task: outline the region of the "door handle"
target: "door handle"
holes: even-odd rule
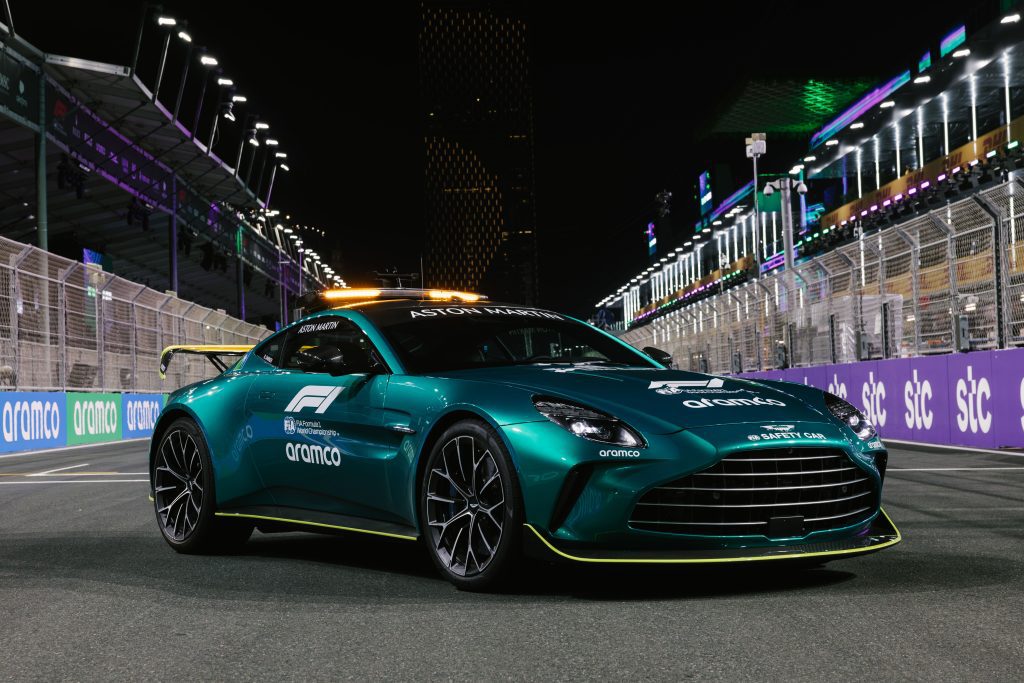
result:
[[[260,399],[272,399],[276,394],[275,392],[271,391],[262,391],[258,394]]]

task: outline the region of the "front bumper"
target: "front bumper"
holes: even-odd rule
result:
[[[753,452],[763,448],[806,447],[839,449],[872,481],[880,496],[886,453],[845,434],[838,425],[822,422],[796,424],[793,438],[751,439],[752,435],[764,431],[764,425],[741,423],[697,428],[664,435],[646,435],[649,447],[631,451],[583,440],[548,421],[505,426],[503,430],[519,471],[527,526],[524,536],[539,555],[565,555],[579,561],[644,561],[649,558],[661,561],[742,561],[818,553],[846,555],[870,552],[898,542],[899,534],[877,506],[871,516],[844,528],[833,528],[785,538],[751,535],[741,536],[662,533],[631,527],[629,521],[634,509],[646,491],[689,474],[705,470],[731,454]],[[580,470],[585,472],[585,484],[566,501],[565,491]]]
[[[524,535],[525,551],[532,557],[551,560],[603,564],[720,564],[778,560],[818,559],[822,562],[868,554],[899,543],[903,537],[883,509],[870,526],[854,536],[831,541],[796,543],[788,545],[739,548],[654,550],[637,550],[561,549],[544,534],[527,523]]]

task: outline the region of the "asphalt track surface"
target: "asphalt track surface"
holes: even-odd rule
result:
[[[1020,680],[1024,669],[1024,455],[892,450],[883,504],[904,535],[904,543],[876,554],[799,572],[767,565],[722,569],[621,569],[528,567],[514,591],[489,595],[460,592],[436,576],[424,552],[414,543],[356,535],[256,534],[240,556],[202,557],[175,555],[160,538],[147,494],[144,441],[0,458],[0,678],[15,680],[432,679],[632,679],[819,680],[828,677],[862,680]]]

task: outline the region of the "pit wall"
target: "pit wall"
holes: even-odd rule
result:
[[[965,353],[742,373],[738,376],[754,379],[774,379],[811,385],[838,395],[857,406],[874,424],[883,438],[944,445],[959,445],[987,448],[1010,447],[1024,448],[1024,348]]]
[[[56,392],[0,392],[0,456],[9,453],[124,440],[151,436],[154,424],[166,401],[165,394]]]

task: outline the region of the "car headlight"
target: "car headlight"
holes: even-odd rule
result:
[[[826,405],[832,414],[851,429],[861,439],[866,441],[876,436],[876,429],[857,408],[848,402],[826,391],[824,397]]]
[[[556,398],[539,396],[533,398],[534,404],[538,411],[548,419],[564,428],[576,436],[596,442],[633,447],[642,447],[646,445],[639,433],[621,420],[595,409]]]

